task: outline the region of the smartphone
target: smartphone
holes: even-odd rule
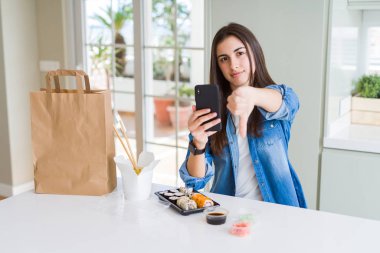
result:
[[[195,88],[195,94],[196,110],[204,109],[208,108],[211,109],[211,112],[216,112],[217,116],[214,118],[203,123],[202,125],[207,123],[217,118],[221,118],[221,100],[220,96],[219,87],[216,85],[208,84],[205,84],[201,85],[196,85]],[[222,130],[222,124],[220,121],[220,123],[206,130],[207,131],[218,131]]]

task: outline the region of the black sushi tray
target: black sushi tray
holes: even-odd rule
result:
[[[175,189],[173,189],[161,191],[158,191],[154,193],[160,200],[168,204],[179,213],[184,216],[196,213],[203,212],[207,207],[200,208],[189,210],[185,210],[180,207],[176,204],[176,200],[170,200],[169,197],[171,196],[165,196],[164,194],[165,192],[169,192],[172,190],[179,190],[179,188]],[[206,197],[212,200],[214,204],[214,206],[220,206],[220,204],[208,197]],[[193,193],[197,193],[201,194],[205,196],[205,195],[195,190],[193,190]]]

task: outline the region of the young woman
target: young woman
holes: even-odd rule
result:
[[[297,96],[291,88],[283,84],[279,85],[274,83],[267,70],[263,53],[260,44],[250,30],[243,26],[232,22],[218,31],[213,39],[211,54],[210,79],[211,85],[218,85],[222,98],[222,106],[221,119],[215,119],[208,123],[201,124],[217,116],[206,109],[194,111],[187,122],[190,133],[189,149],[186,159],[180,169],[180,175],[187,187],[198,189],[204,188],[212,177],[213,181],[211,192],[306,208],[306,203],[301,185],[288,157],[288,144],[290,137],[290,129],[296,113],[299,108],[299,101]],[[223,130],[217,132],[211,132],[206,130],[222,121]]]

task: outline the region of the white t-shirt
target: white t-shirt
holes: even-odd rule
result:
[[[239,151],[239,165],[236,182],[236,192],[234,196],[247,198],[257,200],[263,200],[259,187],[254,168],[249,148],[248,141],[247,137],[243,138],[242,139],[238,132],[239,124],[239,117],[233,116],[235,127],[236,125],[236,131],[238,143]]]

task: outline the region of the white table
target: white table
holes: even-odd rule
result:
[[[64,252],[73,253],[78,252],[103,253],[130,252],[134,253],[145,252],[285,252],[345,252],[380,252],[380,222],[364,219],[255,201],[215,194],[207,194],[230,211],[226,225],[208,225],[202,213],[182,217],[174,210],[162,204],[154,194],[150,200],[137,202],[124,201],[122,191],[118,189],[109,195],[99,197],[52,195],[44,195],[27,192],[0,202],[0,253],[33,252],[43,253]],[[241,238],[228,234],[233,219],[241,212],[249,212],[254,214],[255,218],[251,234],[247,237]],[[153,191],[161,190],[162,186],[154,185]]]

